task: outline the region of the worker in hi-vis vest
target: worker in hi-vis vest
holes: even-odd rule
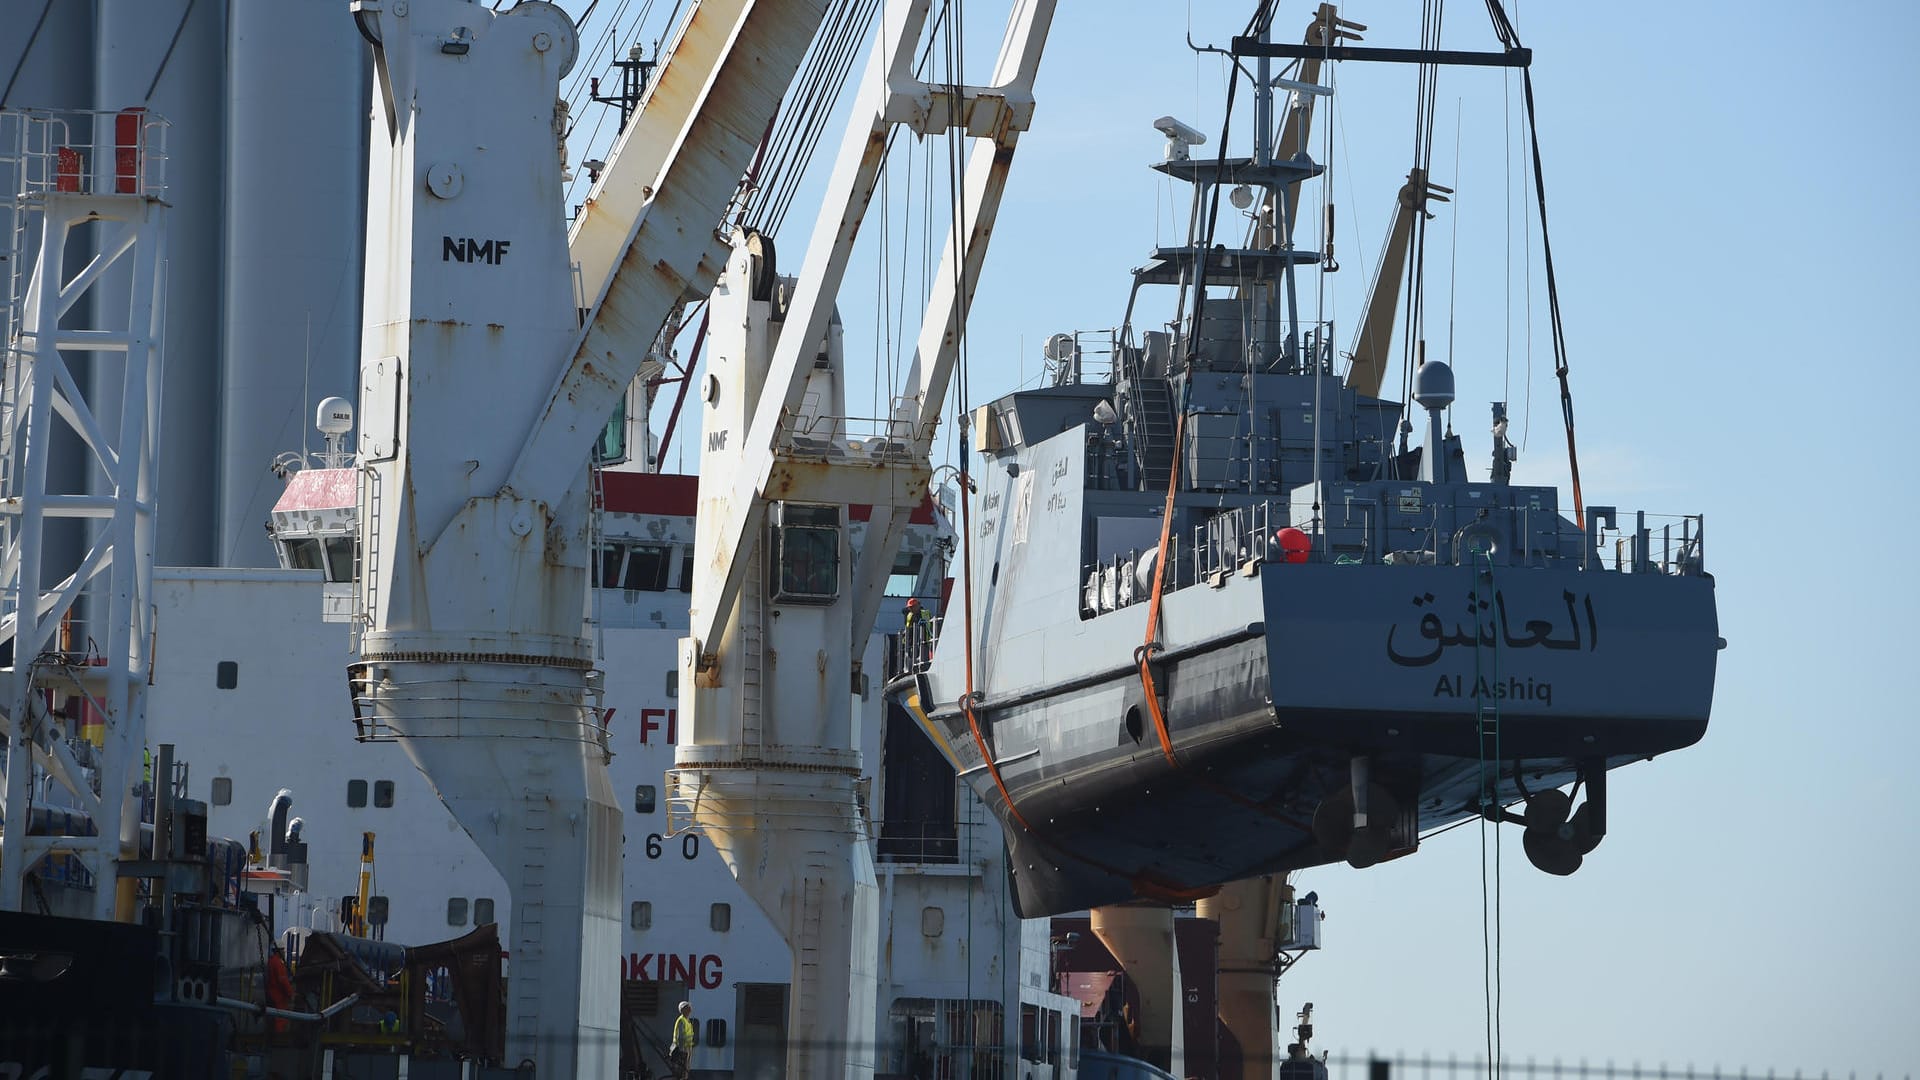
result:
[[[697,1024],[693,1018],[690,1003],[684,1001],[679,1004],[677,1017],[674,1022],[669,1058],[669,1063],[677,1079],[684,1080],[688,1076],[690,1053],[698,1045]]]

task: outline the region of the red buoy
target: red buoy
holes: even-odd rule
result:
[[[1311,538],[1303,531],[1293,527],[1286,527],[1277,531],[1276,538],[1280,548],[1282,561],[1289,563],[1305,563],[1308,559],[1312,544]]]

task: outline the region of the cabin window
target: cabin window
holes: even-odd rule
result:
[[[395,782],[391,780],[377,780],[373,786],[373,805],[377,808],[390,808],[394,805],[395,795]]]
[[[711,1047],[722,1047],[726,1045],[727,1025],[724,1019],[714,1018],[707,1021],[705,1045]]]
[[[635,812],[643,814],[649,814],[655,811],[657,803],[657,787],[653,785],[638,785],[636,789],[635,804]]]
[[[348,781],[347,792],[347,805],[351,808],[363,808],[367,805],[368,797],[368,785],[365,779],[354,779]]]
[[[923,908],[921,922],[921,927],[923,935],[930,938],[936,938],[941,936],[944,930],[944,910],[937,906],[928,906]]]
[[[355,553],[356,539],[352,537],[333,537],[325,540],[326,572],[328,581],[336,583],[351,583],[355,578]]]
[[[319,539],[291,539],[283,542],[288,568],[296,570],[323,570],[323,553]]]
[[[622,588],[633,591],[665,591],[668,583],[671,546],[656,544],[636,544],[629,547],[621,584]]]
[[[675,545],[658,543],[607,542],[601,549],[599,583],[602,588],[618,588],[630,591],[655,592],[667,591],[670,586],[670,573],[674,566]]]
[[[211,784],[210,801],[213,805],[219,806],[230,805],[232,801],[232,779],[228,777],[214,777]]]
[[[473,901],[473,921],[476,926],[484,926],[495,922],[495,902],[490,898],[478,898]]]
[[[694,559],[691,545],[687,545],[683,550],[683,555],[680,568],[679,591],[690,594],[693,586],[694,576]]]
[[[216,666],[216,688],[226,690],[237,689],[238,669],[237,661],[219,661]]]
[[[603,588],[618,588],[625,556],[625,548],[616,544],[608,544],[601,549],[601,571],[598,584]]]
[[[447,922],[449,926],[462,927],[466,925],[468,916],[468,900],[463,897],[453,897],[448,900],[447,907]]]
[[[840,507],[781,503],[774,533],[777,568],[773,583],[775,599],[788,602],[826,604],[837,598],[839,581]]]
[[[710,906],[710,929],[716,932],[723,933],[730,931],[731,915],[730,903],[715,903]]]
[[[645,930],[650,929],[652,912],[650,902],[644,901],[633,901],[630,906],[630,927],[635,930]]]

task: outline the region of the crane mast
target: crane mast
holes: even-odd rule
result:
[[[507,1057],[553,1077],[615,1075],[622,823],[606,769],[607,751],[585,623],[590,557],[588,449],[675,302],[710,285],[719,268],[713,234],[754,146],[819,22],[820,0],[724,0],[696,5],[626,141],[645,147],[610,163],[597,192],[616,183],[627,194],[591,211],[590,310],[583,324],[568,272],[574,260],[564,227],[558,88],[578,49],[573,21],[552,3],[524,2],[498,14],[468,0],[354,0],[353,13],[375,54],[361,386],[361,656],[350,672],[359,737],[397,740],[501,875],[512,897]]]
[[[689,637],[681,641],[682,734],[669,784],[669,810],[702,830],[793,951],[789,1029],[822,1041],[789,1045],[785,1076],[800,1078],[870,1075],[873,1067],[878,896],[858,790],[863,768],[850,699],[862,676],[858,667],[909,513],[927,493],[931,442],[1016,141],[1032,120],[1032,82],[1051,23],[1054,0],[1015,3],[991,85],[927,84],[913,72],[930,0],[890,0],[790,302],[779,307],[767,248],[743,236],[711,304],[714,344],[702,422],[705,441]],[[871,438],[855,439],[839,381],[833,303],[878,179],[894,124],[926,136],[957,129],[975,140],[957,196],[960,221],[932,283],[908,390]],[[850,503],[871,505],[872,517],[857,565],[846,538]]]

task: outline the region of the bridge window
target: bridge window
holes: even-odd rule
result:
[[[601,588],[619,588],[631,591],[660,592],[670,588],[670,573],[674,566],[675,545],[670,544],[609,541],[601,548],[599,582]]]

